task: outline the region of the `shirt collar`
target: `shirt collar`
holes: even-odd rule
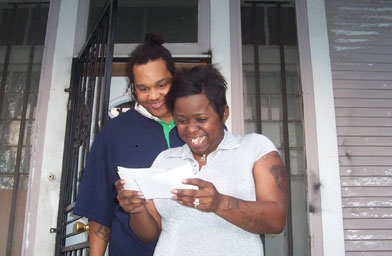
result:
[[[237,137],[225,130],[224,131],[224,137],[220,144],[219,144],[217,149],[213,152],[216,152],[222,150],[228,150],[238,148],[240,145]],[[193,155],[188,145],[184,144],[183,146],[178,148],[170,153],[168,156],[169,157],[185,159],[193,158]]]
[[[158,122],[161,121],[160,119],[154,116],[145,108],[140,104],[138,103],[136,103],[134,109],[142,115],[150,119],[152,119]]]

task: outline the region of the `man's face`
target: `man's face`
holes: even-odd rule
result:
[[[171,87],[171,80],[172,76],[166,66],[166,62],[161,58],[156,60],[147,62],[146,64],[138,65],[134,64],[133,69],[135,92],[137,96],[138,102],[145,108],[154,116],[165,122],[169,123],[173,120],[173,116],[168,110],[165,103],[165,96],[169,91]]]

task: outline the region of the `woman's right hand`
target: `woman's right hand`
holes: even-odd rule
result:
[[[146,206],[145,208],[146,200],[142,198],[139,198],[144,195],[139,191],[125,190],[123,185],[125,184],[125,180],[124,179],[120,179],[115,182],[115,186],[117,190],[118,194],[117,195],[117,201],[118,199],[120,205],[124,211],[133,214],[137,214],[146,211]]]

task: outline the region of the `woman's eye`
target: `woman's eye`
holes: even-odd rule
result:
[[[177,119],[176,121],[177,123],[182,124],[186,123],[186,120],[181,119]]]
[[[205,118],[200,118],[198,119],[197,120],[197,121],[202,123],[207,121],[209,119]]]

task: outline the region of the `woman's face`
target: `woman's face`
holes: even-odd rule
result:
[[[215,150],[224,137],[224,123],[228,116],[228,106],[225,107],[224,115],[223,119],[221,119],[210,103],[207,97],[203,94],[194,95],[185,97],[181,97],[176,100],[174,110],[174,117],[176,121],[178,132],[180,137],[190,148],[195,156],[201,156],[205,153],[207,155]]]

